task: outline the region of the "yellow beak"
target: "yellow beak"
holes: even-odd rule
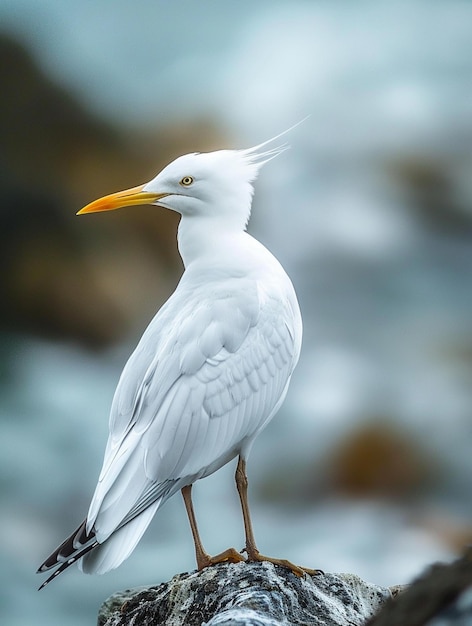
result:
[[[144,184],[136,187],[108,195],[94,201],[78,211],[77,215],[88,213],[113,210],[127,206],[149,204],[153,204],[158,200],[169,195],[168,193],[159,193],[143,191]]]

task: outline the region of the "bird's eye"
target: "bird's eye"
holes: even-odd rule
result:
[[[188,186],[192,184],[194,180],[193,177],[189,176],[186,176],[181,179],[180,184],[183,186]]]

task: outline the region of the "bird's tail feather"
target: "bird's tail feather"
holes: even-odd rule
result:
[[[90,533],[86,533],[86,520],[46,559],[38,569],[38,574],[47,571],[57,566],[57,568],[39,588],[39,591],[71,565],[76,562],[81,570],[86,573],[102,574],[117,567],[131,554],[147,528],[162,500],[158,500],[141,513],[120,527],[102,543],[97,542],[94,529]]]
[[[158,500],[133,519],[117,530],[105,541],[94,547],[94,549],[86,553],[83,558],[78,564],[79,568],[85,573],[92,574],[103,574],[119,566],[125,559],[129,557],[149,525],[155,513],[162,501]]]
[[[45,572],[59,565],[59,566],[45,582],[40,586],[39,591],[43,588],[63,571],[98,545],[93,529],[90,533],[86,533],[86,519],[40,566],[37,571],[39,573]]]

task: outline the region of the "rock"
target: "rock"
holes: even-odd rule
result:
[[[270,563],[246,563],[228,564],[224,563],[198,572],[186,573],[175,576],[172,580],[159,586],[124,591],[110,597],[100,609],[98,626],[153,626],[157,625],[180,626],[222,625],[271,626],[294,624],[300,625],[347,626],[361,625],[376,613],[381,606],[392,594],[388,589],[364,582],[357,576],[350,574],[323,574],[299,578],[288,570]]]
[[[438,464],[427,458],[420,446],[406,431],[401,429],[390,420],[379,415],[356,426],[329,454],[328,469],[330,476],[331,488],[350,497],[390,499],[396,500],[411,497],[427,488],[432,475]]]
[[[436,564],[432,566],[420,577],[408,586],[408,589],[401,593],[397,599],[387,601],[376,616],[370,620],[366,626],[470,626],[472,622],[472,548],[469,548],[461,558],[452,563],[446,564]]]
[[[109,616],[117,612],[119,612],[122,606],[136,595],[149,589],[149,587],[135,587],[137,588],[128,589],[121,591],[115,593],[111,596],[101,605],[98,616],[97,626],[104,626]]]
[[[46,75],[35,57],[18,41],[0,32],[0,83],[3,87],[0,102],[0,224],[0,291],[3,295],[0,311],[0,327],[16,333],[26,332],[57,340],[73,341],[93,349],[103,349],[124,339],[132,330],[144,326],[175,287],[181,273],[181,263],[175,243],[178,215],[172,212],[149,207],[86,219],[74,218],[77,210],[92,199],[152,179],[163,166],[181,153],[211,150],[222,146],[226,139],[213,121],[193,118],[139,129],[115,124],[86,108],[77,94],[69,91]]]

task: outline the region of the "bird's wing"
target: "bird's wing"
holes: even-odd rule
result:
[[[207,289],[180,297],[177,292],[161,310],[148,328],[124,370],[113,401],[109,437],[103,467],[88,516],[87,531],[94,529],[101,543],[115,530],[130,521],[159,499],[164,500],[186,484],[211,473],[235,456],[244,444],[253,438],[278,406],[298,357],[297,314],[290,299],[278,293],[276,287],[269,292],[253,281],[242,284],[240,279],[236,290],[225,282],[225,288],[212,290],[210,298]]]

